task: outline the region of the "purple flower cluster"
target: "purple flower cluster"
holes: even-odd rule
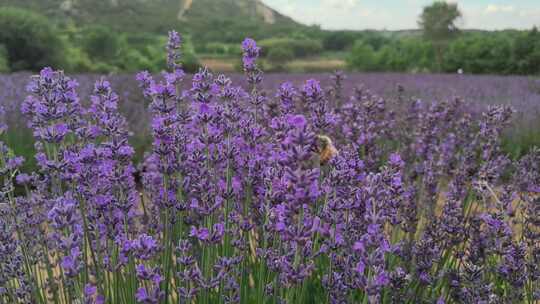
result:
[[[286,81],[273,94],[264,89],[262,73],[257,64],[260,49],[251,38],[242,43],[244,72],[249,86],[247,90],[224,75],[217,75],[203,67],[186,86],[180,62],[181,37],[175,32],[170,32],[167,47],[168,70],[157,76],[142,71],[136,77],[144,97],[148,99],[152,144],[136,169],[127,120],[119,111],[123,101],[106,79],[97,80],[88,101],[79,98],[77,82],[60,72],[47,68],[31,79],[22,110],[35,137],[37,171],[21,172],[22,159],[0,142],[0,303],[472,303],[533,303],[540,300],[540,150],[534,149],[520,159],[511,159],[501,151],[501,140],[514,111],[508,106],[491,106],[482,116],[470,110],[458,99],[426,104],[402,95],[395,99],[384,99],[360,85],[349,99],[343,94],[345,75],[336,72],[331,88],[324,88],[318,80],[310,79],[298,87]],[[1,121],[0,135],[6,135],[6,124]]]

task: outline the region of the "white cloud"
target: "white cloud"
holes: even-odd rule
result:
[[[522,17],[534,17],[538,18],[537,21],[538,24],[540,24],[540,9],[536,9],[534,10],[520,10],[519,12],[519,16]]]
[[[297,9],[295,5],[291,3],[289,3],[281,7],[280,8],[280,12],[286,15],[294,15]]]
[[[359,4],[359,0],[322,0],[321,2],[321,6],[325,8],[329,8],[341,10],[347,10],[351,9],[355,7]]]
[[[375,11],[374,10],[366,9],[364,10],[359,10],[359,16],[364,17],[369,17],[375,14]]]
[[[489,4],[486,8],[484,12],[488,14],[499,13],[510,13],[515,11],[515,7],[511,5],[503,5]]]

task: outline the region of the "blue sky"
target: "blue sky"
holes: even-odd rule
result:
[[[387,29],[392,30],[417,28],[417,20],[423,6],[430,4],[433,0],[261,0],[266,4],[291,17],[298,21],[308,24],[318,24],[327,29]],[[463,18],[459,22],[462,28],[477,29],[505,29],[509,28],[530,29],[534,25],[540,26],[540,0],[448,0],[458,4],[463,14]]]

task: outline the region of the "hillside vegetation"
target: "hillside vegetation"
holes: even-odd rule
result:
[[[173,28],[179,28],[194,35],[206,35],[207,31],[215,32],[219,31],[227,37],[234,31],[274,30],[301,26],[289,18],[268,7],[258,0],[115,0],[0,0],[0,6],[10,6],[22,8],[38,12],[64,25],[73,23],[79,26],[83,26],[99,24],[120,32],[138,33],[143,32],[158,34],[162,35]]]

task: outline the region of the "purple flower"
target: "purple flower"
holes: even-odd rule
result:
[[[140,259],[144,260],[148,260],[154,256],[159,250],[159,247],[157,242],[153,237],[146,234],[142,234],[136,239],[132,241],[132,247],[134,251],[135,256]]]
[[[73,277],[77,275],[82,267],[81,262],[79,259],[81,254],[81,253],[78,247],[73,247],[75,248],[72,248],[69,255],[63,257],[61,262],[60,264],[64,273],[69,277]]]
[[[30,183],[32,179],[32,177],[30,175],[23,173],[19,174],[18,174],[16,178],[16,182],[20,185],[25,185]]]
[[[167,54],[167,64],[170,69],[175,72],[176,72],[177,69],[180,69],[178,62],[181,56],[180,52],[180,48],[182,40],[179,34],[175,31],[171,31],[168,33]]]
[[[293,112],[295,105],[295,99],[297,95],[297,94],[296,90],[291,82],[285,82],[281,84],[277,94],[275,95],[280,99],[281,103],[282,109],[284,113],[289,113]]]
[[[244,56],[250,58],[254,58],[256,59],[259,55],[260,49],[257,45],[256,41],[250,38],[246,38],[242,43],[242,51],[244,52]]]
[[[148,304],[155,304],[159,303],[160,299],[159,291],[157,289],[153,289],[153,290],[149,292],[145,287],[140,287],[142,288],[137,289],[135,296],[137,303]]]
[[[365,264],[361,261],[356,264],[355,271],[359,273],[359,274],[363,274],[365,270]]]
[[[206,241],[209,239],[210,235],[210,233],[208,229],[203,227],[204,228],[197,228],[194,226],[192,226],[190,232],[190,236],[198,239],[201,241]]]
[[[302,95],[306,98],[309,103],[314,103],[319,102],[319,101],[323,96],[323,92],[320,85],[320,82],[314,79],[311,79],[307,80],[301,91]]]
[[[304,116],[302,115],[289,115],[287,119],[288,124],[293,127],[301,129],[305,127],[307,123],[307,122]]]
[[[89,284],[86,284],[84,288],[84,295],[87,297],[92,297],[96,294],[97,290],[97,287],[93,285]]]
[[[262,81],[262,72],[257,66],[256,61],[259,56],[260,49],[254,40],[250,38],[246,38],[242,44],[243,57],[242,58],[244,71],[247,76],[249,84],[256,85]]]

